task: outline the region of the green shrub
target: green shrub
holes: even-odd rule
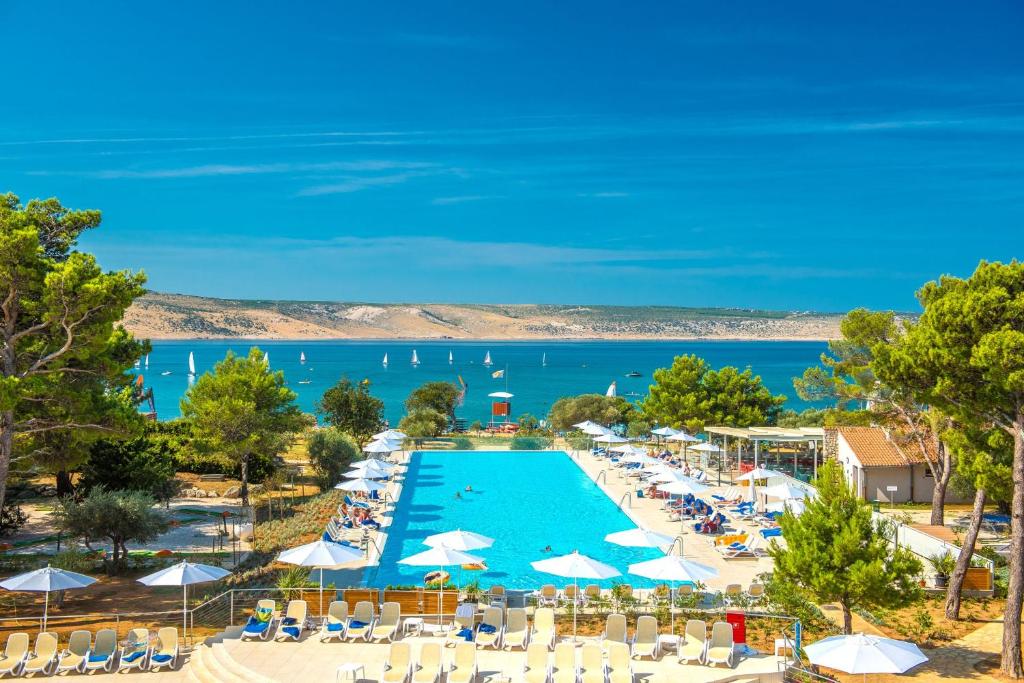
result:
[[[551,440],[545,437],[527,436],[516,436],[511,439],[509,445],[509,450],[543,450],[549,447]]]
[[[360,456],[360,449],[353,438],[333,427],[310,430],[306,435],[306,447],[310,465],[313,470],[316,481],[321,490],[326,490],[340,481],[343,475]]]
[[[459,450],[474,450],[475,446],[472,440],[466,437],[457,437],[451,440],[454,449]]]

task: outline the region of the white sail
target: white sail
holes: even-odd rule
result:
[[[385,368],[388,364],[388,355],[389,354],[385,353],[383,359],[382,363]]]
[[[453,364],[453,353],[450,349],[449,353],[449,357],[448,360],[449,364]]]
[[[546,352],[542,354],[542,366],[546,367],[547,365],[547,363]]]
[[[617,397],[617,388],[616,381],[613,380],[609,386],[606,392],[605,397]]]
[[[264,352],[263,362],[269,366],[270,363],[269,354],[268,352]]]
[[[489,351],[487,351],[485,355],[485,357],[484,362],[483,360],[484,365],[491,365],[492,363],[491,355]]]
[[[305,363],[306,361],[306,357],[304,353],[305,352],[300,352],[300,363]]]
[[[149,366],[149,355],[148,353],[145,357],[145,361],[144,364],[147,369]]]
[[[416,351],[415,348],[412,352],[411,364],[414,365],[418,365],[420,362]]]
[[[190,351],[188,361],[189,371],[189,375],[194,376],[196,373],[194,356],[193,352]]]

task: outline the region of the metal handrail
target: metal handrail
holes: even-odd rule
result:
[[[617,506],[621,509],[623,508],[623,501],[628,498],[630,503],[629,507],[632,508],[632,492],[627,491],[620,499]]]

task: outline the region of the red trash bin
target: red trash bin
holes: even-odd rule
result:
[[[726,611],[726,622],[730,624],[733,629],[733,640],[734,644],[745,644],[745,613],[741,611]]]

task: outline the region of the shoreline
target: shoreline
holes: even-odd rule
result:
[[[788,342],[825,343],[832,340],[828,337],[808,337],[786,336],[773,337],[743,336],[690,336],[582,337],[467,337],[449,338],[427,337],[245,337],[241,336],[177,337],[144,337],[139,334],[138,338],[153,342],[258,342],[349,343],[380,343],[391,342],[414,343],[520,343],[524,344],[535,343],[662,342]]]

